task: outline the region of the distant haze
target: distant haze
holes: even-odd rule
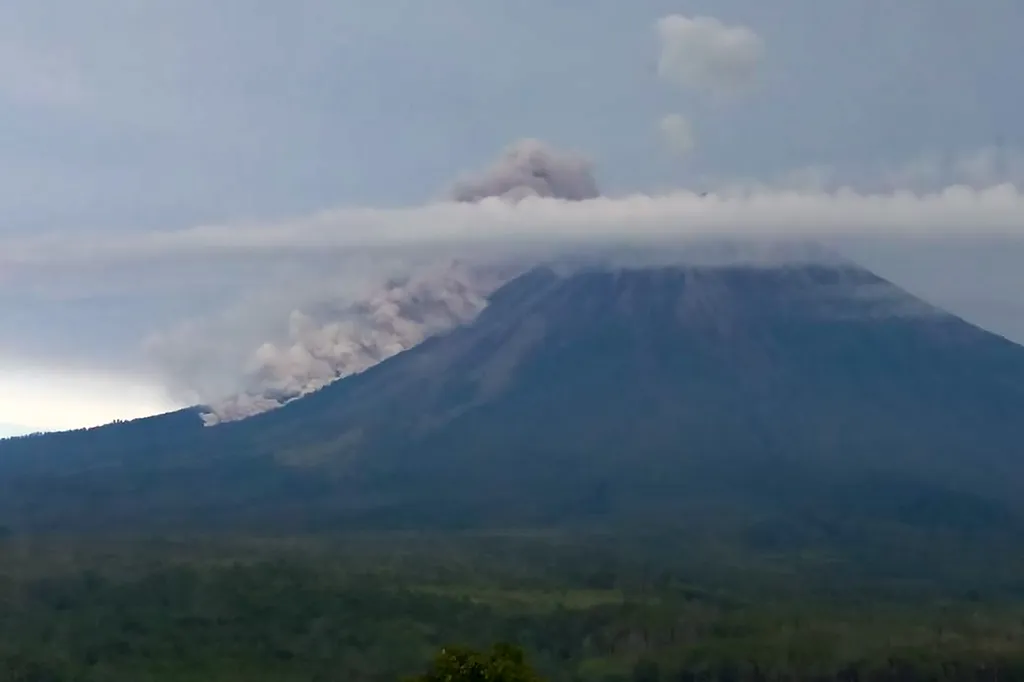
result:
[[[32,430],[28,428],[5,424],[0,424],[0,438],[4,438],[32,433]]]

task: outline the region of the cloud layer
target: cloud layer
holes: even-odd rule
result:
[[[212,286],[233,286],[236,304],[154,333],[146,345],[178,401],[211,404],[210,424],[272,408],[342,377],[362,370],[435,334],[472,319],[484,306],[487,294],[527,265],[558,254],[625,247],[656,247],[666,258],[685,261],[692,257],[691,244],[718,241],[728,247],[710,254],[720,261],[784,262],[792,253],[769,248],[777,242],[810,240],[828,245],[850,238],[894,239],[996,235],[1024,236],[1024,194],[1009,183],[982,189],[956,185],[934,193],[752,189],[704,194],[682,191],[656,196],[600,197],[577,201],[530,195],[511,202],[504,193],[471,203],[447,201],[400,209],[347,208],[278,223],[208,226],[160,233],[68,235],[2,241],[0,271],[9,286],[64,287],[72,280],[80,296],[89,297],[89,281],[102,285],[109,295],[112,280],[134,290],[186,287],[200,275]],[[728,244],[753,245],[736,251]]]
[[[48,271],[56,277],[78,270],[99,270],[119,265],[136,267],[141,263],[219,261],[256,258],[276,260],[289,256],[316,256],[331,252],[351,253],[363,250],[402,250],[431,247],[461,249],[552,243],[574,244],[603,240],[650,240],[701,237],[799,237],[943,235],[1020,235],[1024,229],[1024,194],[1013,185],[1004,184],[978,190],[962,184],[924,195],[905,191],[867,194],[848,189],[821,191],[730,190],[705,194],[686,190],[657,196],[633,195],[619,198],[601,197],[580,202],[530,196],[514,203],[491,197],[475,203],[440,202],[417,207],[393,209],[346,208],[288,221],[251,225],[210,225],[174,231],[125,234],[54,235],[6,240],[0,253],[0,275],[10,281]]]

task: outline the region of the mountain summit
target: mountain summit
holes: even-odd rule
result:
[[[45,527],[87,523],[186,523],[452,525],[667,522],[682,518],[850,514],[930,524],[1016,525],[1024,476],[1024,348],[946,314],[857,266],[833,265],[537,268],[499,288],[476,320],[270,413],[207,430],[188,412],[77,433],[38,437],[0,444],[0,522]]]

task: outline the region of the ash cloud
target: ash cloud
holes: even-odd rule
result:
[[[519,144],[489,169],[458,182],[450,200],[400,209],[345,208],[274,224],[201,226],[177,231],[98,237],[86,235],[53,235],[4,243],[0,253],[0,270],[15,282],[43,277],[47,282],[102,270],[106,277],[127,267],[142,278],[178,272],[180,282],[195,282],[197,272],[214,277],[242,297],[242,305],[151,338],[149,349],[181,403],[209,405],[207,424],[238,419],[272,409],[376,363],[473,318],[486,306],[489,293],[525,268],[553,255],[608,248],[644,247],[668,259],[670,245],[706,238],[725,240],[725,246],[685,254],[685,259],[712,262],[787,262],[806,257],[772,245],[779,239],[823,241],[854,237],[1024,235],[1024,193],[1009,182],[981,189],[955,185],[932,193],[864,193],[849,189],[784,190],[762,187],[703,193],[681,191],[664,195],[598,196],[589,162],[536,146]],[[989,170],[985,159],[971,166],[976,175]],[[470,256],[467,262],[451,262],[453,252]],[[743,242],[744,252],[735,252],[729,244]]]
[[[352,287],[330,290],[278,315],[286,319],[285,330],[266,331],[263,342],[239,355],[237,338],[219,344],[215,339],[238,327],[239,319],[252,319],[253,309],[235,313],[235,323],[195,322],[149,340],[149,349],[171,376],[180,377],[180,392],[208,406],[203,420],[209,425],[245,418],[277,407],[372,366],[431,337],[472,320],[486,305],[489,293],[523,270],[506,257],[494,261],[478,254],[472,261],[437,261],[424,266],[408,264],[405,273],[378,281],[354,294]],[[513,203],[529,197],[570,200],[592,199],[600,195],[591,163],[581,156],[555,148],[539,140],[527,139],[512,144],[490,167],[462,178],[449,190],[449,198],[456,203],[473,203],[496,198]],[[257,337],[250,329],[249,339]]]
[[[357,299],[333,298],[293,310],[288,314],[287,331],[281,340],[263,342],[246,360],[241,368],[243,391],[229,395],[203,396],[209,407],[203,418],[208,425],[239,419],[273,409],[343,378],[360,372],[435,335],[473,320],[487,304],[487,295],[522,270],[508,263],[469,264],[456,261],[421,269],[414,274],[391,278]],[[488,168],[461,178],[449,191],[449,199],[459,203],[474,203],[494,197],[514,203],[531,196],[576,201],[595,198],[600,195],[592,164],[582,156],[555,148],[534,138],[516,141]]]
[[[190,325],[186,334],[165,335],[150,345],[163,358],[167,375],[179,378],[182,389],[193,391],[192,402],[204,404],[203,421],[209,426],[241,419],[272,410],[348,376],[355,375],[438,334],[470,322],[486,308],[491,292],[536,264],[545,263],[567,274],[581,267],[643,267],[687,264],[706,267],[742,264],[769,266],[809,262],[831,262],[835,255],[803,241],[761,241],[699,240],[690,242],[661,244],[658,248],[599,245],[504,251],[502,256],[478,254],[469,260],[454,260],[409,266],[410,273],[389,277],[353,291],[329,293],[278,315],[286,320],[283,330],[264,329],[263,336],[251,333],[246,344],[236,339],[217,345],[216,334],[238,325],[230,320],[252,316],[252,310],[226,318],[219,330],[209,325]]]
[[[413,269],[410,274],[391,277],[355,292],[339,292],[306,302],[287,313],[283,333],[264,332],[273,339],[238,349],[237,344],[223,347],[220,354],[209,345],[213,325],[194,324],[184,332],[151,339],[151,349],[162,358],[169,374],[191,366],[180,387],[192,391],[196,399],[205,405],[204,422],[209,425],[245,418],[278,407],[317,390],[341,378],[356,374],[433,336],[470,321],[486,306],[488,295],[519,270],[494,264],[473,264],[451,261]],[[212,380],[206,372],[215,363],[230,367],[223,381]]]
[[[597,198],[600,194],[597,182],[593,174],[593,164],[585,158],[574,153],[558,149],[536,139],[523,139],[509,146],[500,158],[488,168],[465,176],[457,181],[449,190],[448,197],[454,201],[473,203],[491,197],[499,197],[514,202],[530,197],[554,198],[575,201]]]

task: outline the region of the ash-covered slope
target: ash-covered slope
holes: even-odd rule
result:
[[[918,489],[1012,502],[1023,484],[1024,349],[926,305],[862,269],[805,266],[583,270],[566,277],[538,269],[502,288],[478,320],[259,421],[274,442],[291,443],[287,456],[312,466],[346,470],[363,482],[348,493],[350,503],[368,489],[425,513],[447,509],[448,516],[494,514],[509,522],[517,518],[681,508],[698,499],[717,504],[728,498],[746,504],[756,498],[803,499]]]
[[[0,523],[51,527],[74,523],[232,523],[269,524],[504,525],[792,517],[853,518],[956,526],[1017,528],[1024,477],[1024,349],[926,305],[861,268],[840,265],[782,267],[707,267],[535,269],[500,288],[475,321],[274,411],[211,429],[192,428],[188,415],[88,432],[0,444]]]

